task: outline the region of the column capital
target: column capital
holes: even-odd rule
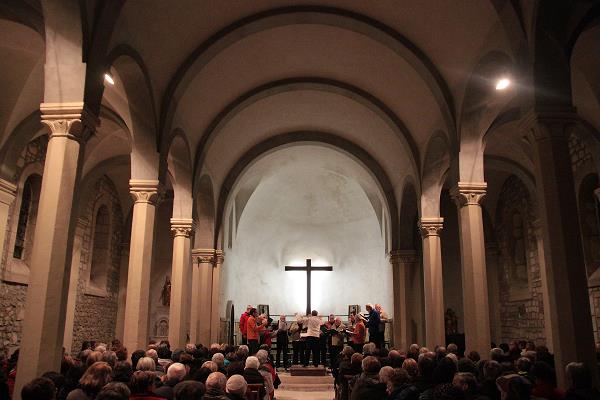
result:
[[[417,252],[414,250],[393,250],[389,252],[389,260],[392,265],[414,263],[418,260],[417,256]]]
[[[425,217],[420,219],[419,226],[420,232],[423,238],[431,236],[439,236],[439,234],[443,228],[444,219],[440,217]]]
[[[40,105],[41,117],[41,122],[50,129],[50,138],[57,137],[66,137],[81,142],[85,142],[93,133],[99,124],[99,120],[87,107],[83,102],[71,102],[67,103],[43,103]]]
[[[199,248],[197,249],[192,249],[192,257],[193,261],[199,265],[202,264],[209,264],[214,267],[218,264],[222,264],[224,260],[224,254],[222,250],[214,249],[203,249]]]
[[[149,203],[153,205],[156,205],[159,195],[159,190],[160,184],[158,180],[131,179],[129,182],[130,189],[130,193],[135,203]]]
[[[222,265],[224,261],[224,251],[219,249],[218,249],[216,250],[215,251],[215,264]]]
[[[4,204],[9,205],[13,202],[16,196],[17,189],[16,185],[10,182],[0,178],[0,203]]]
[[[182,236],[189,237],[195,228],[195,222],[193,219],[183,218],[171,218],[170,220],[171,226],[171,230],[174,236]]]
[[[538,140],[553,138],[566,138],[564,126],[575,126],[581,122],[574,107],[548,107],[546,108],[533,108],[526,113],[519,124],[520,128],[527,132],[532,134],[535,139]]]
[[[457,186],[451,189],[450,193],[459,208],[469,205],[480,205],[481,201],[486,194],[487,184],[486,182],[458,182]]]

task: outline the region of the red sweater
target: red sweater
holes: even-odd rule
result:
[[[245,312],[241,315],[239,323],[239,329],[242,334],[242,336],[246,337],[247,335],[247,323],[249,316],[247,312]]]

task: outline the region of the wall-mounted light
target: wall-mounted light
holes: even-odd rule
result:
[[[114,85],[114,83],[115,83],[113,78],[109,73],[105,73],[104,76],[105,83],[106,82],[110,84],[110,85]]]
[[[510,85],[511,83],[510,79],[506,77],[501,77],[496,83],[496,90],[503,90],[507,89]]]

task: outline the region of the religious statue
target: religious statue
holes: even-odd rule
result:
[[[161,302],[163,306],[170,306],[171,290],[171,282],[169,276],[166,276],[164,285],[163,286],[161,294]]]
[[[158,322],[156,332],[156,336],[160,337],[164,337],[168,336],[168,322],[164,319],[162,319]]]
[[[457,334],[458,332],[458,319],[454,310],[450,308],[448,308],[445,313],[445,334],[448,335]]]

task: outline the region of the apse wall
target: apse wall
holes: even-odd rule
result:
[[[390,265],[385,256],[385,243],[376,209],[378,205],[365,191],[366,181],[371,178],[357,162],[335,150],[313,146],[299,146],[282,150],[262,160],[253,167],[256,172],[245,175],[255,185],[247,203],[233,201],[231,224],[225,233],[226,242],[221,293],[222,305],[231,299],[238,311],[247,304],[269,304],[271,315],[305,312],[306,304],[306,272],[284,272],[284,265],[304,265],[306,258],[311,258],[314,265],[333,265],[333,272],[312,272],[312,308],[318,310],[320,314],[347,314],[349,304],[360,304],[363,310],[366,302],[381,303],[391,314],[392,310],[392,278]]]

